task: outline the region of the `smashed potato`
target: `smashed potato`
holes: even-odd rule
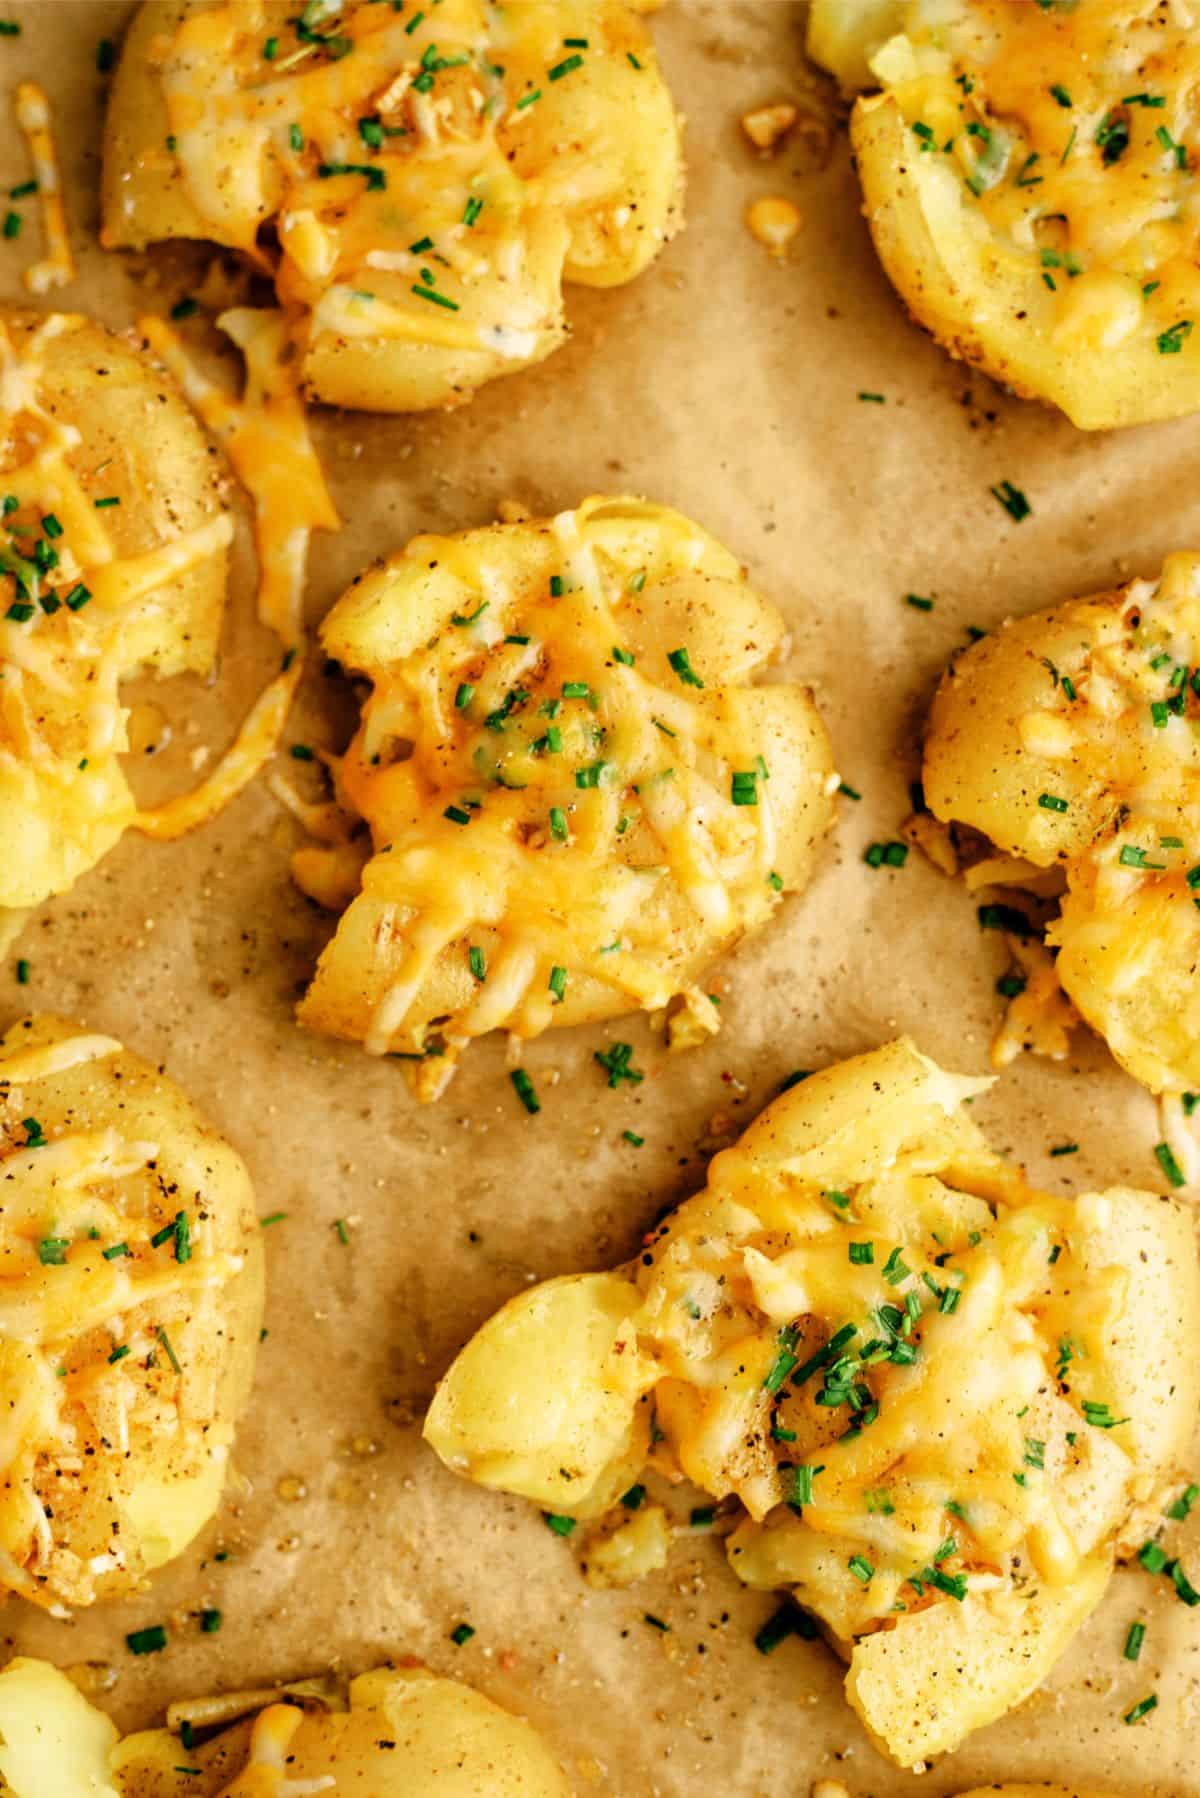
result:
[[[638,1258],[615,1273],[554,1280],[518,1294],[467,1344],[438,1387],[425,1424],[426,1439],[450,1468],[574,1518],[598,1517],[646,1462],[670,1481],[688,1479],[740,1518],[726,1542],[732,1568],[750,1585],[791,1590],[848,1660],[846,1693],[874,1740],[906,1768],[949,1750],[1032,1693],[1102,1596],[1117,1556],[1129,1550],[1132,1513],[1168,1479],[1193,1430],[1200,1387],[1194,1347],[1200,1280],[1191,1218],[1177,1202],[1122,1188],[1070,1201],[1036,1192],[990,1149],[962,1106],[990,1083],[949,1075],[901,1041],[813,1076],[775,1100],[739,1141],[711,1162],[707,1187],[650,1233]]]
[[[281,1690],[288,1700],[263,1706],[262,1694],[200,1703],[195,1724],[187,1721],[187,1704],[171,1707],[181,1715],[177,1728],[141,1732],[118,1742],[117,1730],[58,1670],[44,1662],[18,1658],[0,1672],[0,1776],[13,1798],[287,1798],[287,1794],[326,1792],[351,1798],[568,1798],[569,1789],[558,1765],[533,1728],[471,1688],[414,1666],[379,1669],[351,1681],[344,1696],[325,1681],[302,1682]],[[225,1721],[258,1710],[257,1717],[199,1740],[208,1720]]]
[[[1058,872],[1059,911],[1046,932],[1060,984],[1083,1018],[1103,1037],[1118,1062],[1156,1094],[1200,1087],[1200,1021],[1194,1001],[1195,968],[1200,957],[1200,836],[1195,817],[1200,788],[1200,676],[1191,670],[1200,653],[1200,556],[1181,554],[1167,558],[1161,576],[1004,624],[965,651],[943,677],[928,720],[923,771],[924,799],[936,816],[956,826],[969,826],[1014,861],[997,860],[995,882],[1046,894],[1046,871]]]
[[[679,123],[635,0],[516,0],[500,8],[481,0],[442,0],[436,7],[313,0],[301,9],[286,0],[147,0],[131,26],[112,89],[104,154],[102,242],[123,249],[171,238],[206,239],[240,252],[271,276],[293,326],[307,393],[328,403],[386,412],[452,405],[495,377],[541,361],[565,340],[562,282],[604,287],[627,282],[651,262],[678,224],[682,181]]]
[[[85,1034],[66,1021],[44,1016],[14,1026],[0,1044],[0,1159],[4,1197],[0,1212],[0,1383],[5,1423],[3,1475],[0,1479],[0,1586],[57,1612],[138,1588],[146,1574],[180,1553],[215,1512],[225,1478],[235,1420],[249,1393],[262,1310],[262,1255],[249,1180],[242,1162],[167,1079],[109,1037]]]
[[[218,464],[194,418],[170,384],[123,341],[80,317],[0,312],[0,692],[0,909],[20,910],[66,890],[113,845],[135,818],[136,806],[118,759],[128,746],[118,683],[141,667],[166,675],[207,671],[213,663],[221,624],[232,519],[220,501]]]
[[[1002,0],[813,0],[809,50],[851,90],[877,86],[854,106],[851,133],[871,232],[885,270],[915,318],[949,350],[1021,394],[1054,403],[1083,429],[1102,429],[1177,416],[1200,409],[1200,234],[1192,97],[1200,71],[1200,30],[1187,11],[1166,0],[1080,0],[1069,6]]]
[[[343,811],[367,822],[374,851],[367,863],[352,842],[298,853],[293,870],[311,896],[347,907],[298,1013],[305,1026],[408,1058],[421,1097],[437,1097],[469,1039],[501,1027],[517,1038],[687,997],[705,1034],[717,1029],[717,1007],[694,984],[713,956],[768,920],[783,894],[804,887],[833,808],[830,746],[807,689],[749,683],[782,643],[783,620],[755,593],[732,554],[682,515],[639,500],[591,498],[572,513],[442,537],[424,536],[359,579],[326,617],[321,638],[330,656],[374,683],[356,737],[333,768]]]

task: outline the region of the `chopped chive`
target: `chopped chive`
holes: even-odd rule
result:
[[[107,1361],[109,1365],[114,1365],[131,1354],[131,1348],[127,1345],[119,1345],[107,1356]]]
[[[290,148],[296,153],[303,152],[305,141],[302,129],[299,124],[294,122],[289,125],[288,139]]]
[[[549,814],[550,825],[552,836],[557,840],[565,842],[568,836],[568,829],[566,815],[563,809],[559,807],[551,807]]]
[[[548,69],[548,78],[552,81],[559,80],[583,65],[584,59],[580,54],[574,54]]]
[[[1186,1184],[1186,1178],[1169,1144],[1161,1141],[1155,1148],[1154,1153],[1162,1171],[1173,1187],[1180,1188]]]
[[[904,603],[911,607],[928,613],[934,609],[934,599],[912,593],[907,593],[904,597]]]
[[[1069,93],[1061,83],[1055,83],[1050,86],[1049,91],[1058,104],[1064,108],[1070,108],[1073,103]]]
[[[450,1640],[457,1646],[463,1646],[476,1634],[476,1630],[470,1625],[464,1622],[457,1625],[450,1635]]]
[[[1130,1661],[1137,1661],[1140,1655],[1146,1634],[1146,1626],[1138,1620],[1130,1624],[1126,1638],[1123,1652],[1124,1658]]]
[[[848,1246],[848,1257],[851,1264],[860,1265],[872,1265],[874,1261],[874,1246],[871,1241],[859,1242],[852,1241]]]
[[[182,1375],[182,1369],[165,1329],[159,1327],[156,1331],[156,1338],[166,1353],[172,1368],[177,1375]]]
[[[889,1255],[882,1271],[884,1281],[890,1285],[898,1285],[911,1275],[911,1269],[904,1263],[901,1247],[896,1247]]]
[[[540,1112],[541,1104],[531,1079],[525,1070],[519,1068],[511,1071],[510,1078],[514,1089],[526,1112],[532,1115]]]
[[[756,806],[758,802],[757,782],[759,777],[756,770],[734,771],[731,778],[731,799],[734,806]]]
[[[531,92],[524,95],[516,102],[515,111],[522,111],[536,103],[541,97],[541,89],[536,89]]]
[[[1193,330],[1193,319],[1184,319],[1177,322],[1159,335],[1156,340],[1156,347],[1160,354],[1176,354],[1181,352],[1184,342]]]
[[[1052,1146],[1049,1151],[1051,1157],[1062,1157],[1079,1152],[1080,1144],[1072,1141]]]
[[[65,1265],[67,1251],[70,1246],[70,1239],[55,1237],[45,1237],[38,1243],[38,1254],[40,1263],[45,1266],[58,1266]]]
[[[1189,1484],[1183,1493],[1166,1510],[1164,1515],[1170,1519],[1177,1521],[1183,1521],[1188,1517],[1196,1501],[1200,1496],[1200,1485]]]
[[[92,596],[90,590],[80,581],[65,595],[64,602],[69,609],[76,612],[82,609],[90,600]]]
[[[207,1608],[200,1611],[200,1625],[202,1633],[209,1634],[217,1633],[221,1628],[223,1620],[222,1612],[215,1608]]]
[[[633,1085],[641,1084],[645,1076],[643,1072],[631,1066],[633,1045],[618,1041],[607,1050],[594,1052],[594,1059],[607,1073],[607,1086],[611,1089],[617,1089],[623,1081]]]
[[[640,1147],[644,1145],[645,1138],[631,1130],[627,1129],[622,1132],[622,1139],[634,1147]]]
[[[121,502],[118,496],[107,496],[94,500],[94,509],[104,509],[119,506]]]
[[[1025,493],[1007,479],[988,489],[1014,521],[1020,522],[1032,513],[1032,508]]]
[[[560,1514],[548,1512],[543,1512],[543,1518],[548,1528],[557,1535],[564,1537],[569,1536],[574,1530],[576,1526],[576,1519]]]
[[[548,981],[548,987],[558,1004],[563,1001],[567,985],[568,975],[566,967],[554,965],[551,969]]]
[[[415,295],[448,310],[459,311],[460,307],[458,303],[447,296],[427,286],[419,285],[413,285],[410,290]]]
[[[484,203],[482,198],[472,196],[467,200],[463,216],[463,223],[469,227],[474,227],[483,209]]]
[[[486,962],[484,951],[476,945],[470,945],[468,952],[468,962],[471,974],[478,981],[483,983],[486,979]]]
[[[285,1211],[278,1211],[267,1215],[258,1220],[261,1228],[264,1228],[286,1220],[289,1214]]]
[[[1155,1709],[1159,1703],[1156,1695],[1151,1694],[1134,1705],[1124,1716],[1123,1721],[1128,1725],[1135,1724]]]
[[[691,666],[688,649],[684,647],[670,652],[668,656],[668,662],[683,684],[703,689],[704,683]]]
[[[854,1554],[847,1563],[848,1569],[855,1578],[864,1585],[870,1582],[874,1575],[875,1570],[872,1564],[861,1554]]]
[[[1069,802],[1065,799],[1046,792],[1039,794],[1038,806],[1043,809],[1061,814],[1067,812],[1069,808]]]
[[[470,822],[470,813],[454,804],[444,809],[443,815],[446,819],[460,826],[467,826]]]
[[[122,1241],[102,1251],[102,1257],[106,1260],[114,1260],[118,1258],[131,1256],[132,1252],[127,1243]]]
[[[387,178],[384,170],[373,165],[338,162],[320,164],[317,171],[319,178],[326,179],[349,175],[358,175],[365,179],[369,190],[381,190],[387,187]]]

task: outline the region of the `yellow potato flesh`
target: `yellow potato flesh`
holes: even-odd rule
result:
[[[552,1281],[517,1296],[469,1342],[438,1387],[426,1437],[451,1468],[574,1517],[593,1517],[638,1475],[629,1440],[653,1403],[652,1468],[742,1507],[726,1546],[734,1570],[751,1585],[786,1589],[817,1616],[849,1662],[847,1693],[875,1740],[901,1765],[915,1766],[1021,1702],[1044,1677],[1103,1592],[1134,1504],[1171,1477],[1194,1424],[1200,1380],[1188,1347],[1200,1310],[1200,1276],[1190,1218],[1177,1204],[1123,1188],[1071,1202],[1034,1193],[994,1154],[960,1108],[979,1083],[946,1074],[903,1041],[813,1076],[781,1097],[710,1169],[707,1189],[663,1222],[628,1269]],[[908,1352],[857,1358],[853,1344],[896,1328]]]
[[[13,1798],[118,1798],[110,1773],[110,1754],[117,1741],[117,1730],[107,1717],[90,1705],[70,1679],[46,1662],[19,1657],[0,1670],[0,1785]]]
[[[65,432],[63,461],[32,462],[10,452],[0,473],[0,490],[16,485],[22,504],[10,517],[35,531],[41,515],[62,513],[63,535],[50,540],[64,570],[78,568],[78,581],[57,571],[44,585],[58,590],[54,614],[37,611],[32,621],[3,620],[0,659],[23,670],[0,725],[0,907],[23,908],[67,889],[113,845],[133,818],[136,806],[117,757],[126,745],[122,712],[109,736],[98,729],[99,702],[116,701],[116,681],[144,667],[166,676],[211,668],[220,631],[231,526],[223,511],[219,465],[192,415],[175,390],[144,358],[97,325],[73,319],[54,329],[28,313],[0,313],[0,324],[46,420],[37,427],[43,439]],[[177,568],[163,562],[161,580],[144,579],[145,559],[211,535],[209,546]],[[63,602],[80,584],[89,591],[105,580],[114,581],[114,600],[96,598],[75,610]],[[12,547],[32,541],[14,536]]]
[[[360,729],[336,773],[339,797],[368,823],[376,851],[299,1010],[306,1026],[415,1057],[443,1044],[452,1052],[492,1027],[523,1035],[664,1004],[687,990],[719,951],[768,920],[781,894],[806,885],[832,811],[832,753],[807,689],[747,684],[780,644],[781,620],[749,585],[730,553],[681,515],[635,500],[588,500],[575,513],[446,538],[421,538],[349,589],[322,627],[327,652],[375,683]],[[737,782],[751,782],[751,803],[738,803]]]
[[[405,411],[457,403],[485,382],[543,359],[566,338],[561,284],[616,285],[632,279],[651,262],[677,226],[682,182],[679,122],[637,11],[618,0],[565,0],[555,7],[519,0],[498,17],[478,0],[445,0],[435,15],[397,20],[364,3],[341,10],[334,30],[297,38],[291,4],[268,0],[249,32],[237,8],[194,0],[149,1],[135,16],[114,80],[107,122],[102,190],[103,240],[115,248],[179,237],[208,239],[273,265],[280,299],[296,323],[305,388],[318,400],[372,410]],[[586,38],[586,53],[565,53],[563,39]],[[347,140],[362,151],[345,176]],[[268,225],[279,254],[258,241]],[[343,48],[327,55],[322,35]]]
[[[110,1040],[89,1038],[61,1019],[41,1018],[13,1027],[0,1050],[0,1113],[9,1199],[0,1231],[7,1341],[0,1348],[0,1381],[14,1433],[0,1505],[1,1584],[45,1605],[79,1604],[136,1587],[147,1573],[182,1551],[217,1509],[237,1416],[248,1398],[262,1311],[262,1256],[249,1181],[242,1162],[162,1075]],[[30,1525],[31,1505],[49,1504],[53,1525],[44,1537]],[[26,1150],[28,1116],[36,1119],[46,1145]]]

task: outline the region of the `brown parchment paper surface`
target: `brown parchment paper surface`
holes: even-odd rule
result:
[[[1200,1618],[1139,1570],[1119,1573],[1103,1606],[1036,1697],[921,1778],[894,1770],[874,1753],[841,1696],[841,1670],[821,1644],[790,1640],[765,1659],[752,1643],[774,1600],[739,1588],[714,1541],[682,1539],[667,1574],[627,1592],[592,1592],[534,1508],[452,1478],[420,1443],[419,1420],[435,1380],[472,1329],[529,1280],[623,1259],[660,1208],[700,1186],[715,1113],[742,1126],[792,1069],[818,1066],[906,1031],[952,1068],[984,1071],[1004,952],[977,928],[972,900],[913,854],[903,870],[869,870],[861,854],[904,818],[917,721],[937,673],[966,630],[1155,568],[1171,549],[1200,546],[1199,419],[1092,437],[954,365],[905,320],[871,253],[843,131],[825,168],[799,138],[768,164],[749,153],[737,120],[751,103],[823,94],[802,56],[803,7],[781,0],[677,0],[653,21],[666,72],[688,121],[689,225],[654,269],[625,290],[569,294],[574,340],[540,369],[497,383],[458,413],[410,418],[321,413],[315,426],[345,530],[316,544],[308,600],[314,623],[360,567],[418,532],[485,523],[504,496],[553,512],[597,490],[641,492],[690,512],[738,552],[792,627],[785,675],[812,680],[857,803],[846,802],[814,888],[718,970],[724,1030],[709,1047],[669,1059],[645,1020],[543,1037],[526,1054],[544,1109],[526,1118],[505,1079],[502,1041],[477,1045],[440,1106],[418,1108],[395,1066],[297,1030],[290,1011],[330,926],[289,887],[286,860],[299,832],[261,779],[213,826],[173,846],[132,837],[31,922],[0,976],[5,1023],[30,1006],[70,1012],[162,1063],[245,1154],[268,1215],[268,1334],[223,1511],[194,1548],[135,1599],[60,1622],[11,1601],[0,1619],[5,1646],[65,1663],[106,1660],[120,1675],[104,1700],[123,1727],[149,1724],[170,1699],[414,1654],[526,1713],[551,1736],[580,1794],[805,1798],[815,1776],[840,1775],[858,1798],[944,1795],[999,1779],[1077,1779],[1134,1798],[1200,1795]],[[55,104],[80,280],[56,299],[121,329],[186,292],[187,259],[106,257],[96,245],[98,152],[105,87],[95,53],[133,11],[124,0],[8,1],[22,35],[0,39],[3,84],[36,74]],[[1153,1105],[1084,1034],[1069,1065],[1019,1065],[977,1109],[993,1140],[1059,1191],[1121,1180],[1158,1188]],[[242,543],[218,681],[177,683],[153,696],[173,740],[133,772],[147,797],[189,785],[196,746],[222,747],[279,653],[253,621],[253,562]],[[315,657],[290,740],[341,747],[352,712]],[[760,193],[790,194],[804,216],[790,259],[774,263],[744,230],[744,206]],[[610,1093],[591,1055],[617,1036],[634,1042],[644,1084]],[[20,271],[39,238],[33,202],[20,239],[0,244],[0,297],[21,299]],[[6,109],[0,124],[6,185],[27,179],[26,155]],[[169,1649],[137,1660],[123,1646],[131,1628],[168,1622]],[[1015,525],[988,492],[1004,479],[1027,491],[1033,516]],[[1120,1655],[1132,1617],[1150,1626],[1136,1667]],[[315,770],[282,757],[282,775],[316,798]],[[1121,1715],[1151,1691],[1159,1708],[1135,1729]],[[223,1611],[220,1634],[199,1633],[200,1606]],[[15,954],[31,962],[30,986],[15,984]],[[449,1632],[466,1620],[477,1633],[459,1649]],[[903,604],[908,591],[934,598],[930,613]]]

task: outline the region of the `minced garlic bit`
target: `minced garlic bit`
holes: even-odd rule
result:
[[[778,196],[765,196],[751,203],[746,212],[746,223],[754,238],[775,257],[783,257],[799,230],[802,222],[800,211],[792,201]]]
[[[73,281],[77,273],[68,236],[50,102],[42,88],[33,82],[23,80],[16,89],[16,110],[18,123],[28,145],[42,213],[46,250],[45,258],[30,265],[24,272],[23,279],[29,291],[39,296]]]
[[[741,119],[742,130],[752,145],[765,156],[777,150],[786,136],[796,124],[798,113],[794,105],[783,101],[754,109],[744,114]]]

